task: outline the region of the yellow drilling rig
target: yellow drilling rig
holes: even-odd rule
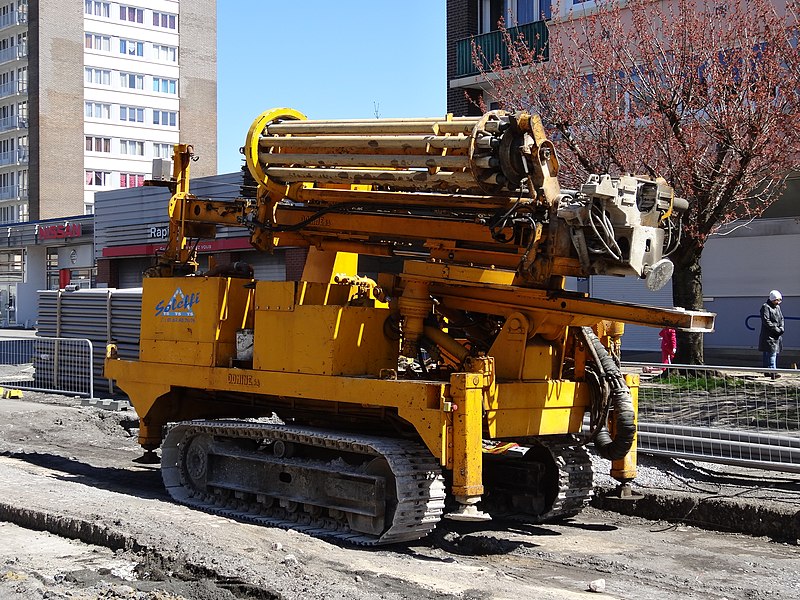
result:
[[[227,200],[195,197],[188,191],[192,146],[175,146],[168,246],[143,279],[140,360],[121,360],[110,344],[104,370],[128,394],[140,420],[139,442],[152,458],[160,445],[164,484],[176,501],[228,516],[371,545],[413,540],[428,534],[442,517],[476,521],[498,516],[543,521],[576,515],[593,492],[592,465],[586,443],[612,462],[612,475],[625,485],[635,477],[637,376],[623,376],[618,359],[622,322],[712,332],[714,314],[599,300],[564,289],[567,276],[634,275],[654,289],[667,282],[673,269],[667,256],[680,240],[680,215],[688,206],[665,181],[641,177],[593,175],[576,191],[559,188],[557,154],[537,115],[491,111],[479,117],[355,120],[310,120],[293,109],[273,109],[254,120],[242,150],[258,191],[252,197]],[[301,281],[256,281],[246,264],[218,265],[199,273],[193,240],[214,237],[218,224],[247,228],[253,247],[268,252],[280,246],[309,249]],[[370,278],[358,273],[358,255],[404,258],[403,267]]]

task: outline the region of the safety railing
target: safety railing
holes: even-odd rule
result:
[[[94,397],[94,381],[93,348],[90,339],[68,338],[32,337],[26,338],[0,339],[0,387],[6,388]]]
[[[0,29],[14,25],[22,24],[27,23],[27,11],[14,11],[1,15],[0,16]]]
[[[640,452],[800,473],[800,370],[767,370],[754,368],[680,365],[660,365],[625,362],[622,367],[626,373],[640,373],[639,403],[638,448]]]
[[[10,129],[14,129],[22,127],[27,127],[27,121],[16,116],[12,116],[10,117],[0,118],[0,131],[5,131]]]
[[[503,31],[492,31],[487,33],[464,38],[456,42],[456,77],[462,77],[480,74],[480,69],[473,60],[472,48],[473,42],[478,49],[483,63],[482,68],[490,71],[496,59],[504,69],[513,66]],[[508,28],[507,34],[514,42],[523,44],[541,61],[549,61],[549,32],[546,21],[538,21]]]
[[[14,46],[0,50],[0,63],[3,63],[20,58],[23,58],[27,56],[27,45],[20,45],[18,46]]]
[[[0,85],[0,97],[4,97],[17,94],[26,94],[28,91],[28,81],[11,81],[1,84]]]
[[[28,147],[22,147],[6,152],[0,152],[0,165],[16,164],[21,162],[25,162],[29,159]]]
[[[0,200],[14,199],[19,198],[27,198],[28,194],[28,190],[27,187],[16,185],[6,186],[0,187]]]

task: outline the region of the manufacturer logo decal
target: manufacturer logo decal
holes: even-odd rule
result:
[[[180,288],[176,288],[175,292],[167,303],[163,300],[159,301],[155,308],[155,317],[165,317],[168,322],[193,322],[195,319],[195,314],[193,308],[195,304],[199,303],[200,299],[199,293],[184,294]]]

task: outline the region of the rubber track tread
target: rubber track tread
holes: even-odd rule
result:
[[[217,420],[182,422],[173,427],[164,442],[162,453],[162,476],[168,492],[174,500],[184,505],[238,520],[299,531],[318,537],[341,540],[351,544],[371,546],[411,541],[424,537],[436,526],[444,510],[445,489],[440,466],[426,447],[417,442],[372,436],[344,434],[340,432],[280,425]],[[349,530],[338,522],[335,530],[330,527],[330,518],[314,518],[306,513],[302,514],[307,522],[302,523],[287,517],[284,509],[275,507],[267,508],[257,502],[242,506],[243,501],[232,499],[224,506],[205,499],[187,486],[181,474],[181,442],[196,434],[206,434],[228,438],[278,440],[385,458],[396,481],[397,504],[391,526],[379,537]]]

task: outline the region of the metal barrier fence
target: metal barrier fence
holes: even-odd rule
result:
[[[71,338],[33,337],[18,339],[0,339],[0,387],[33,391],[50,392],[94,397],[94,380],[93,349],[91,341],[87,339]]]
[[[638,447],[640,452],[791,472],[800,472],[800,370],[766,370],[753,368],[685,365],[660,365],[626,362],[622,366],[625,373],[640,373]]]
[[[638,448],[640,452],[791,472],[800,472],[800,370],[776,370],[769,373],[781,378],[765,377],[765,369],[733,367],[679,365],[623,362],[623,372],[640,374],[639,403]],[[93,346],[90,339],[46,337],[0,339],[0,387],[94,397],[94,375]]]

